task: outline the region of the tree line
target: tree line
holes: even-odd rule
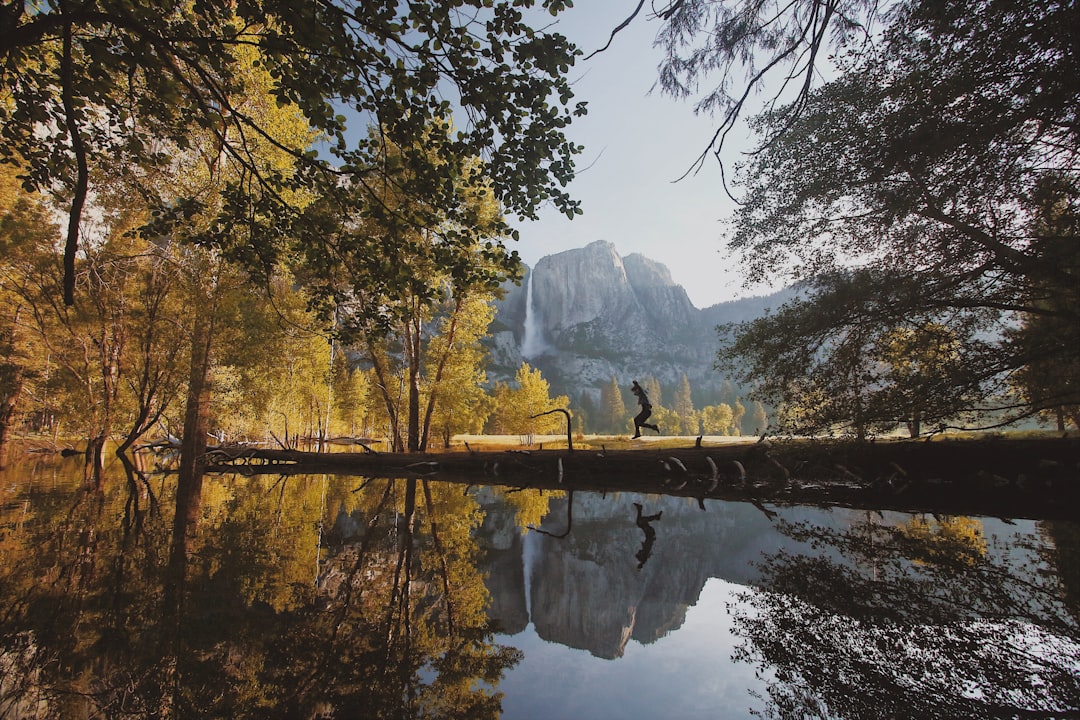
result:
[[[660,426],[663,435],[689,436],[708,435],[760,435],[769,430],[770,419],[766,408],[759,400],[747,400],[745,404],[730,381],[725,379],[716,392],[709,387],[693,388],[685,372],[674,387],[665,389],[656,377],[648,376],[639,381],[652,403],[653,411],[650,421]],[[591,393],[582,393],[575,403],[575,412],[580,418],[578,427],[586,432],[622,434],[633,430],[632,417],[640,410],[626,383],[612,376],[611,381],[600,386],[594,400]],[[695,395],[700,399],[695,404]]]

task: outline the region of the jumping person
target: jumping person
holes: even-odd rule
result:
[[[644,390],[639,386],[638,382],[634,379],[631,390],[642,409],[634,418],[635,433],[633,439],[640,437],[642,427],[654,430],[659,434],[659,427],[655,424],[649,424],[645,422],[651,415],[652,411],[652,406]]]

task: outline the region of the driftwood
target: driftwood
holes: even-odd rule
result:
[[[468,484],[487,483],[518,487],[592,491],[631,491],[697,498],[703,508],[706,499],[793,504],[818,504],[873,509],[1045,519],[1080,519],[1080,440],[1073,438],[1046,440],[938,440],[931,442],[830,443],[812,442],[630,450],[533,451],[357,454],[221,448],[207,457],[207,471],[223,472],[297,474],[317,472],[391,478],[421,477]]]
[[[572,420],[570,412],[567,409],[557,408],[530,416],[531,419],[555,413],[561,413],[564,415],[566,422],[566,431],[568,451],[573,452],[572,429]]]

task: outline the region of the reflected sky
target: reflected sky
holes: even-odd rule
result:
[[[715,578],[707,582],[696,605],[688,610],[685,623],[677,631],[650,644],[629,641],[622,657],[606,661],[583,651],[540,639],[532,625],[515,636],[497,636],[499,640],[524,650],[524,660],[506,674],[498,688],[506,693],[503,717],[509,720],[548,720],[561,717],[582,717],[638,719],[746,718],[756,701],[750,691],[763,689],[764,684],[756,678],[753,666],[731,662],[735,639],[728,604],[740,602],[735,593],[746,589]]]

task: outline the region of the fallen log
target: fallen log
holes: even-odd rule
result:
[[[873,509],[1045,519],[1080,519],[1080,439],[1044,440],[938,440],[933,442],[829,443],[808,441],[734,446],[617,450],[462,452],[426,453],[325,453],[249,448],[220,448],[207,455],[207,471],[289,475],[323,473],[390,478],[419,477],[470,484],[487,483],[519,487],[607,492],[628,491],[694,497],[703,505],[704,499],[737,500],[791,504],[818,504]]]

